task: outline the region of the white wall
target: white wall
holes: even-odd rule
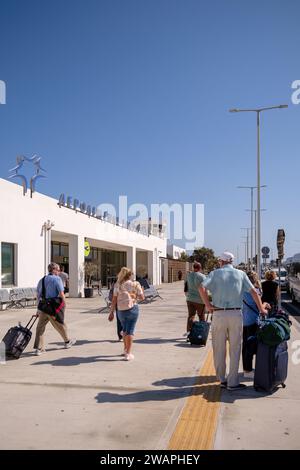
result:
[[[44,273],[44,238],[41,233],[43,225],[48,219],[55,223],[53,230],[64,233],[98,240],[114,249],[113,245],[118,245],[115,249],[122,247],[126,251],[132,247],[153,252],[157,250],[157,256],[166,256],[166,240],[158,237],[143,235],[88,216],[64,207],[59,207],[56,199],[35,192],[31,200],[29,193],[23,197],[22,187],[13,183],[0,179],[0,242],[16,243],[18,247],[17,272],[19,287],[34,286]],[[154,273],[153,282],[156,284],[160,282],[158,269]]]
[[[167,253],[170,257],[174,259],[178,259],[180,258],[182,253],[186,253],[186,250],[182,248],[172,244],[168,244],[167,247]]]

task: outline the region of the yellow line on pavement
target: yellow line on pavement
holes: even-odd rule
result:
[[[168,446],[169,450],[208,450],[213,449],[218,416],[220,405],[220,400],[221,392],[219,384],[216,379],[212,351],[211,349],[208,354],[195,384],[191,395],[188,399],[177,424]]]

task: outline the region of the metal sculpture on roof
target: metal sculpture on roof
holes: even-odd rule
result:
[[[32,163],[35,169],[35,172],[31,178],[29,186],[30,190],[30,197],[35,192],[36,182],[39,178],[46,178],[41,172],[47,172],[41,166],[40,162],[42,157],[37,156],[39,155],[34,154],[33,156],[29,158],[22,155],[17,157],[17,165],[13,168],[8,171],[13,174],[9,175],[9,179],[20,178],[22,182],[23,190],[23,195],[27,194],[28,186],[28,182],[26,176],[18,172],[23,171],[21,170],[25,162]]]

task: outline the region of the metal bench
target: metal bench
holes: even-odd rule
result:
[[[25,288],[23,289],[24,295],[24,299],[26,306],[36,306],[37,300],[37,290],[36,288],[32,288],[28,287],[30,288]]]
[[[98,291],[99,295],[103,298],[106,304],[106,306],[99,309],[99,313],[107,309],[110,309],[111,304],[111,300],[109,298],[109,294],[110,290],[108,289],[103,289],[99,288]]]
[[[6,309],[11,309],[16,308],[16,309],[36,306],[37,302],[37,288],[14,288],[9,291],[8,289],[0,289],[0,307],[2,311],[4,305]]]
[[[10,295],[8,289],[3,288],[1,289],[0,290],[0,310],[3,310],[3,308],[5,305],[7,309],[7,306],[10,302]]]
[[[7,309],[14,308],[25,308],[26,306],[26,295],[23,288],[14,288],[10,290],[10,301],[8,305],[7,304]]]
[[[144,290],[144,294],[145,298],[141,303],[145,303],[152,302],[154,299],[159,298],[163,300],[156,288],[152,285],[151,284],[149,288]]]

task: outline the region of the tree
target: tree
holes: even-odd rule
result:
[[[182,252],[179,259],[183,261],[189,261],[190,257],[184,252]]]
[[[89,287],[91,287],[92,283],[92,279],[97,273],[98,268],[96,264],[89,261],[86,261],[84,264],[84,269],[86,286]]]
[[[193,253],[189,260],[193,262],[196,261],[201,263],[203,270],[207,271],[211,271],[213,269],[218,266],[218,262],[217,258],[216,258],[213,250],[208,248],[202,247],[200,248],[195,248]]]

